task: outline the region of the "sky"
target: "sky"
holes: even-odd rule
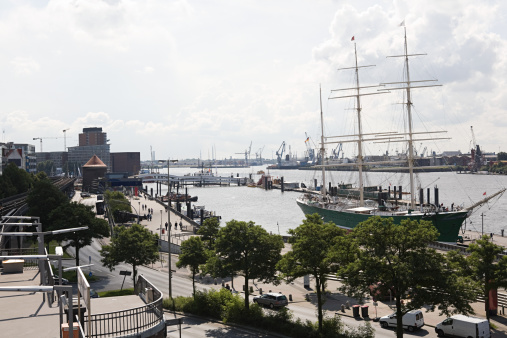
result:
[[[40,152],[40,141],[32,138],[42,138],[43,151],[59,151],[78,144],[78,135],[85,127],[101,127],[108,135],[112,152],[140,151],[142,160],[150,160],[150,149],[154,150],[156,159],[179,158],[240,158],[250,148],[250,158],[261,152],[264,158],[273,158],[283,142],[293,155],[303,156],[307,146],[317,147],[321,137],[319,89],[321,93],[325,136],[334,136],[357,132],[353,98],[335,99],[330,98],[351,93],[330,90],[353,87],[354,70],[339,70],[354,66],[354,47],[360,65],[376,65],[359,69],[360,86],[374,86],[380,83],[403,81],[403,59],[386,57],[403,54],[405,28],[409,54],[422,54],[410,58],[410,80],[439,80],[420,85],[441,84],[412,91],[414,131],[447,131],[432,137],[451,138],[435,142],[423,133],[415,143],[416,150],[468,152],[473,143],[471,125],[477,142],[485,152],[506,151],[507,67],[507,2],[480,0],[375,0],[333,1],[255,0],[176,1],[164,0],[5,0],[0,2],[0,141],[34,144]],[[386,94],[361,96],[363,133],[402,131],[406,116],[402,110],[402,91],[392,90]],[[403,152],[405,146],[399,142],[367,145],[366,151],[371,154]],[[343,144],[344,156],[353,156],[351,145]],[[328,152],[337,145],[328,145]]]

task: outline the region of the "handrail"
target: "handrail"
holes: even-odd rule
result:
[[[87,332],[87,337],[122,337],[128,335],[135,335],[141,337],[155,327],[164,323],[163,310],[163,294],[141,274],[135,286],[135,292],[148,304],[138,307],[114,312],[91,315],[91,332]],[[86,323],[89,318],[85,318]],[[84,325],[85,329],[89,326]]]

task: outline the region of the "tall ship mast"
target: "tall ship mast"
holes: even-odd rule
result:
[[[399,82],[384,83],[374,86],[360,86],[359,75],[359,69],[373,66],[359,66],[357,60],[357,48],[354,42],[355,66],[339,70],[355,70],[355,86],[351,88],[338,89],[331,92],[347,92],[351,93],[333,97],[329,99],[354,98],[357,117],[357,132],[351,135],[331,136],[324,136],[322,127],[321,148],[321,155],[324,160],[325,144],[353,142],[357,144],[357,161],[353,163],[326,165],[323,161],[320,166],[323,172],[323,188],[320,195],[304,194],[297,199],[297,203],[305,214],[317,213],[327,222],[332,222],[338,226],[345,228],[353,228],[362,222],[373,216],[393,218],[394,222],[399,224],[403,219],[431,221],[439,233],[438,241],[453,242],[457,240],[462,223],[472,212],[474,208],[503,193],[504,189],[484,199],[470,207],[447,210],[440,207],[438,196],[438,187],[434,189],[434,203],[424,203],[424,191],[419,187],[419,205],[416,201],[416,190],[414,180],[414,142],[429,140],[449,139],[445,137],[430,138],[424,134],[445,133],[445,131],[429,132],[415,132],[413,127],[412,112],[411,90],[421,88],[439,86],[434,84],[425,84],[434,80],[426,80],[412,81],[410,77],[409,57],[425,54],[408,54],[406,31],[405,27],[404,42],[404,54],[390,57],[403,57],[405,69],[403,81]],[[406,94],[405,110],[407,124],[405,133],[391,132],[363,133],[362,126],[362,116],[361,97],[369,95],[384,94],[393,90],[404,90]],[[365,191],[363,176],[363,166],[372,164],[403,163],[408,165],[409,171],[410,201],[403,200],[401,185],[397,192],[395,187],[393,195],[390,190],[384,192],[380,188],[373,191]],[[388,142],[404,142],[408,144],[407,161],[390,161],[369,163],[364,161],[363,146],[365,142],[383,143]],[[349,166],[356,166],[358,174],[358,187],[354,188],[350,185],[340,185],[334,189],[326,190],[326,184],[325,171],[326,167]],[[323,124],[322,101],[321,102],[321,124]],[[374,92],[370,91],[379,86],[383,88]]]

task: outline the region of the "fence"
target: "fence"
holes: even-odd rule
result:
[[[135,286],[135,292],[147,303],[145,306],[114,312],[101,314],[91,315],[91,332],[87,332],[87,337],[120,337],[130,335],[135,335],[140,337],[153,335],[149,332],[158,326],[165,328],[162,304],[162,293],[146,279],[140,274]],[[85,323],[84,327],[87,328],[88,317],[85,317]]]

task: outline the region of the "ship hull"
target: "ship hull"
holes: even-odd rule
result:
[[[393,218],[395,224],[400,224],[402,220],[406,219],[417,220],[424,220],[431,221],[439,233],[438,241],[455,243],[458,238],[460,229],[464,220],[467,218],[467,211],[456,211],[454,212],[444,212],[427,216],[423,214],[417,213],[406,215],[377,215],[386,218],[388,217]],[[338,226],[344,228],[351,229],[374,215],[364,214],[359,214],[350,212],[334,210],[324,209],[317,206],[309,205],[298,200],[297,202],[305,215],[317,213],[322,217],[325,222],[332,222]]]

